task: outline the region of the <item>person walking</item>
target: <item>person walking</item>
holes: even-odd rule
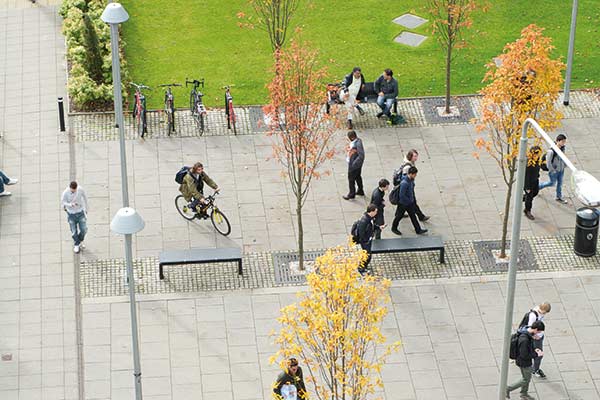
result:
[[[14,185],[18,183],[18,179],[14,178],[9,178],[1,169],[0,172],[0,197],[9,196],[12,194],[12,193],[5,190],[5,185]]]
[[[507,386],[506,393],[506,398],[510,400],[510,392],[520,387],[520,399],[525,400],[536,400],[528,394],[529,386],[532,375],[532,358],[543,356],[543,351],[539,349],[534,349],[534,338],[545,330],[545,324],[541,321],[536,321],[529,327],[528,327],[526,332],[519,335],[517,345],[518,351],[518,355],[515,361],[520,370],[522,377],[519,381],[511,385]]]
[[[519,326],[518,331],[521,333],[525,333],[529,327],[531,327],[535,321],[541,321],[543,322],[545,315],[551,311],[551,303],[545,302],[532,309],[527,313],[525,315]],[[543,356],[536,353],[536,355],[533,359],[533,367],[532,374],[540,377],[541,378],[546,378],[546,375],[540,367]],[[534,349],[538,349],[543,351],[543,341],[545,336],[544,332],[540,332],[537,336],[534,337],[533,344]]]
[[[375,230],[374,220],[378,212],[377,207],[373,204],[369,204],[366,211],[360,219],[354,223],[351,232],[354,242],[360,245],[362,249],[367,252],[367,258],[363,264],[359,266],[358,271],[362,276],[366,272],[371,259],[371,254],[372,242]]]
[[[541,150],[540,146],[532,146],[528,153],[528,160],[525,174],[524,195],[524,203],[525,201],[524,213],[527,218],[534,221],[535,219],[531,212],[533,200],[539,193],[540,158]]]
[[[384,216],[385,200],[385,193],[389,190],[390,182],[384,178],[379,181],[378,186],[372,193],[371,198],[371,204],[374,204],[377,208],[377,213],[375,217],[374,224],[374,231],[375,239],[381,239],[381,233],[385,226]]]
[[[357,135],[355,131],[352,130],[348,132],[347,137],[349,141],[347,156],[348,170],[349,193],[342,197],[346,200],[354,199],[356,195],[364,196],[363,182],[361,174],[365,157],[365,153],[362,141]]]
[[[392,224],[391,231],[398,235],[402,235],[398,228],[400,222],[403,217],[405,212],[407,212],[410,218],[416,233],[419,234],[425,234],[429,230],[421,228],[416,215],[416,202],[414,192],[414,183],[418,170],[415,166],[411,166],[408,170],[408,173],[402,179],[399,190],[399,197],[394,220]]]
[[[87,230],[87,222],[86,217],[88,209],[88,201],[84,190],[80,187],[76,181],[72,181],[62,194],[62,205],[68,216],[67,220],[69,224],[74,244],[73,250],[75,254],[79,253],[81,248],[86,248],[83,243]]]
[[[286,400],[296,392],[297,399],[303,400],[308,399],[305,384],[303,378],[303,373],[301,367],[299,366],[296,358],[290,358],[287,362],[287,367],[278,376],[276,381],[273,385],[273,391],[275,399],[282,400]]]
[[[564,161],[556,154],[551,147],[546,154],[546,163],[548,170],[549,181],[539,183],[539,191],[547,187],[556,185],[556,201],[566,205],[568,201],[562,197],[562,187],[564,175],[565,165]],[[560,133],[556,138],[555,142],[558,148],[564,153],[565,150],[567,139],[566,135]]]
[[[416,149],[410,149],[407,153],[400,168],[394,172],[394,185],[397,185],[401,183],[402,177],[407,175],[408,171],[411,166],[416,166],[416,162],[418,161],[419,154]],[[430,219],[430,217],[424,214],[420,208],[417,201],[416,196],[415,197],[415,206],[416,214],[420,222],[424,222]]]

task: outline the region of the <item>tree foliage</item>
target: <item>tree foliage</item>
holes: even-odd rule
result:
[[[562,72],[564,65],[560,60],[551,58],[554,47],[550,38],[543,35],[543,29],[533,24],[521,30],[521,37],[514,42],[506,45],[502,54],[498,57],[496,62],[488,63],[484,81],[489,83],[481,91],[481,116],[477,126],[477,131],[489,133],[487,138],[480,137],[475,143],[481,149],[485,149],[497,163],[502,173],[503,180],[508,189],[505,203],[501,257],[505,257],[507,229],[512,186],[516,179],[517,158],[519,151],[519,142],[523,123],[528,118],[534,118],[545,131],[555,130],[559,126],[562,115],[557,109],[555,104],[563,81]],[[531,128],[527,134],[531,137],[537,137]],[[535,144],[539,143],[539,139],[535,138]]]
[[[280,360],[282,367],[289,357],[298,357],[301,364],[306,365],[310,376],[304,378],[319,400],[363,400],[382,384],[379,373],[388,356],[399,349],[400,343],[386,344],[386,339],[380,329],[388,310],[390,281],[369,276],[363,279],[357,271],[358,266],[366,260],[367,253],[351,244],[330,249],[316,261],[317,270],[307,276],[308,292],[299,295],[299,301],[282,309],[278,320],[283,327],[274,340],[280,349],[271,359],[271,363]]]
[[[318,66],[318,52],[311,49],[308,44],[293,42],[290,48],[282,51],[275,62],[275,72],[273,80],[268,86],[270,102],[263,110],[268,121],[268,135],[275,138],[273,145],[273,156],[282,164],[284,175],[288,177],[296,200],[296,208],[298,231],[298,247],[300,267],[303,270],[303,239],[302,208],[309,192],[312,180],[320,178],[322,174],[328,174],[329,170],[321,173],[320,169],[326,161],[332,158],[335,153],[334,145],[335,121],[330,115],[323,112],[323,95],[326,82],[326,69]]]
[[[247,19],[244,13],[238,13],[238,17],[246,19],[246,23],[240,23],[240,26],[252,28],[257,27],[263,30],[267,33],[274,53],[283,48],[291,21],[300,4],[300,0],[248,0],[255,14],[255,20],[250,15]]]

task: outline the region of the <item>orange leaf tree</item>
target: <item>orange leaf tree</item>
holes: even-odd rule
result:
[[[288,357],[297,357],[310,373],[305,379],[319,400],[363,400],[382,384],[379,373],[389,354],[399,349],[400,343],[386,344],[386,339],[380,330],[388,310],[390,281],[369,276],[362,279],[357,271],[358,267],[367,257],[367,253],[351,243],[329,250],[316,261],[316,272],[307,275],[308,293],[299,294],[299,301],[282,309],[278,321],[283,325],[274,342],[281,348],[271,358],[271,362],[278,360],[283,368]]]
[[[484,82],[490,82],[480,92],[483,96],[481,102],[481,116],[477,126],[478,132],[486,131],[488,135],[487,139],[481,137],[476,141],[476,145],[490,154],[500,167],[504,181],[507,186],[503,217],[501,257],[506,257],[506,248],[507,230],[513,185],[516,179],[517,159],[519,151],[519,141],[523,124],[527,118],[534,118],[542,128],[549,132],[559,126],[562,115],[556,108],[555,104],[562,84],[562,72],[564,65],[560,60],[550,58],[554,47],[550,38],[543,35],[543,29],[533,24],[522,30],[521,37],[514,42],[506,45],[496,64],[494,61],[486,66],[488,70],[484,78]],[[534,130],[529,130],[528,135],[535,137]]]
[[[451,64],[453,57],[453,50],[465,46],[466,42],[463,36],[463,31],[472,26],[472,14],[476,9],[480,8],[485,11],[486,7],[479,5],[479,0],[428,0],[428,7],[433,19],[433,34],[446,53],[446,83],[445,106],[445,113],[450,113],[451,73]]]
[[[245,23],[239,25],[252,28],[257,27],[265,31],[268,35],[273,52],[276,53],[283,48],[291,20],[298,8],[300,0],[248,0],[249,3],[253,9],[256,19],[252,19],[252,15],[247,17],[244,13],[238,13],[238,18],[242,18],[247,19]]]
[[[326,69],[318,66],[318,53],[305,43],[301,44],[293,42],[290,48],[281,52],[281,57],[276,60],[274,78],[268,86],[270,97],[270,103],[264,107],[268,128],[268,135],[276,138],[273,144],[273,155],[284,167],[283,173],[288,177],[295,197],[298,235],[298,252],[300,269],[303,269],[304,254],[303,237],[302,209],[308,194],[312,180],[317,179],[324,173],[329,175],[329,171],[319,172],[320,167],[336,153],[333,146],[335,129],[335,120],[328,114],[323,112],[323,89],[326,84]]]

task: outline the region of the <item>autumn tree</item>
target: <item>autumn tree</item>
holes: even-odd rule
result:
[[[543,35],[543,29],[533,24],[521,30],[521,37],[514,42],[507,44],[497,61],[488,64],[484,82],[490,82],[479,92],[482,96],[481,105],[481,116],[477,126],[478,131],[488,133],[487,139],[481,136],[475,144],[481,149],[485,149],[497,163],[502,173],[503,180],[507,187],[503,217],[501,251],[500,258],[506,257],[507,235],[511,197],[516,179],[517,159],[519,151],[519,141],[523,124],[527,118],[534,118],[545,131],[552,131],[559,126],[562,115],[556,108],[556,103],[562,83],[562,72],[564,65],[560,60],[551,58],[554,47],[550,38]],[[527,134],[531,137],[537,137],[531,128]]]
[[[251,6],[255,15],[246,17],[245,13],[239,13],[237,17],[246,19],[246,22],[239,25],[252,28],[257,27],[265,31],[268,35],[271,45],[272,51],[276,54],[283,48],[287,35],[291,20],[298,8],[301,0],[248,0]]]
[[[480,5],[480,0],[428,0],[428,6],[433,19],[433,34],[437,39],[446,54],[446,79],[445,114],[450,114],[451,73],[451,66],[455,49],[465,47],[466,43],[463,32],[472,26],[472,13],[479,8],[485,11],[486,7]]]
[[[388,310],[390,281],[369,276],[362,278],[356,270],[367,258],[367,253],[350,243],[329,250],[316,261],[316,271],[307,276],[308,291],[299,295],[299,301],[282,309],[278,319],[283,328],[276,334],[275,343],[280,347],[270,362],[279,360],[282,368],[289,357],[297,357],[309,374],[305,378],[308,388],[312,387],[318,400],[363,400],[382,384],[379,373],[387,357],[399,348],[399,343],[387,344],[380,328]]]
[[[307,198],[312,180],[320,178],[322,174],[329,174],[329,171],[319,172],[323,164],[335,155],[333,144],[336,125],[332,115],[323,112],[323,89],[326,84],[326,68],[318,66],[318,52],[311,49],[309,45],[293,42],[290,48],[283,51],[279,60],[275,61],[276,74],[268,87],[271,102],[264,108],[268,129],[268,135],[274,137],[273,156],[283,165],[283,174],[288,178],[296,199],[296,208],[298,243],[298,253],[300,269],[304,269],[304,231],[302,219],[302,208]]]

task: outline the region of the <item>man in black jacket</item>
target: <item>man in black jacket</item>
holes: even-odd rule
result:
[[[405,213],[408,213],[416,233],[419,234],[424,234],[428,232],[428,230],[421,227],[416,214],[416,201],[414,191],[414,181],[417,175],[418,170],[415,166],[409,167],[407,175],[403,176],[402,180],[400,184],[398,204],[396,210],[395,217],[392,224],[391,231],[398,235],[403,235],[398,229],[399,224]]]
[[[545,324],[541,321],[535,321],[527,330],[525,333],[521,333],[518,339],[518,356],[516,360],[516,365],[520,368],[522,379],[511,385],[507,386],[506,393],[506,398],[510,399],[510,392],[520,387],[520,399],[525,400],[534,400],[534,398],[528,394],[528,390],[532,375],[532,359],[539,356],[539,357],[543,356],[543,351],[540,349],[534,349],[534,340],[537,335],[545,331]]]
[[[299,366],[296,358],[290,358],[288,361],[288,367],[278,375],[277,380],[273,385],[273,391],[275,399],[283,399],[282,392],[283,385],[292,385],[296,388],[297,398],[301,400],[308,399],[304,381],[303,380],[303,374],[302,370]]]
[[[531,212],[533,199],[539,194],[539,178],[540,174],[541,148],[538,146],[532,146],[529,151],[525,176],[524,192],[525,190],[524,199],[525,204],[524,213],[527,218],[531,220],[535,219]]]
[[[353,129],[353,123],[352,125],[354,107],[363,116],[365,112],[356,101],[365,98],[364,91],[366,81],[360,67],[355,67],[352,72],[345,77],[344,82],[344,91],[340,93],[341,97],[348,110],[347,119],[348,117],[348,129]]]
[[[381,239],[381,234],[382,230],[385,226],[384,215],[385,199],[385,194],[389,188],[390,183],[386,178],[380,180],[377,188],[372,192],[371,199],[371,203],[377,207],[377,213],[375,217],[374,224],[375,239]]]
[[[377,116],[379,118],[385,114],[389,119],[391,116],[391,109],[398,95],[398,83],[394,77],[393,79],[393,71],[390,69],[386,69],[380,77],[374,82],[374,88],[378,95],[377,102],[378,106],[381,108],[382,112],[378,113]]]
[[[374,204],[370,204],[367,208],[365,213],[358,222],[357,231],[358,229],[358,243],[362,249],[366,251],[368,255],[367,260],[358,269],[359,273],[364,274],[366,271],[371,259],[371,251],[372,241],[375,229],[374,220],[378,212],[377,208]]]
[[[365,153],[362,141],[357,135],[355,131],[351,130],[347,135],[349,142],[348,151],[347,155],[348,169],[349,193],[342,197],[346,200],[352,199],[357,195],[364,196],[363,182],[361,174],[365,157]]]

